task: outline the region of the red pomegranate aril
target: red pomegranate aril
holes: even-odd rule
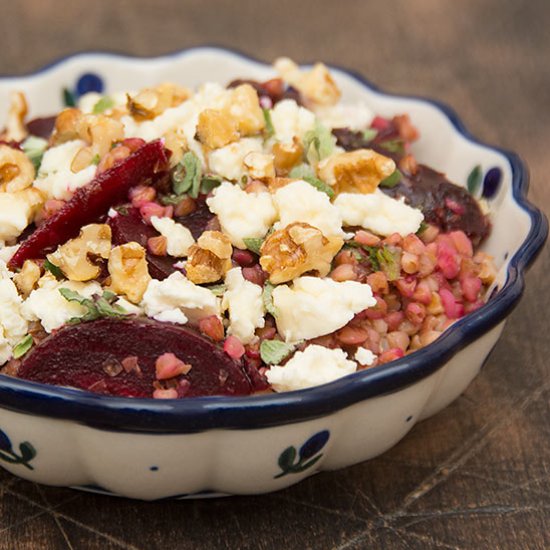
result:
[[[405,309],[405,314],[408,320],[414,324],[420,326],[426,316],[426,308],[422,304],[414,302],[410,302]]]
[[[387,313],[388,308],[385,300],[379,296],[375,296],[376,301],[377,303],[373,306],[365,310],[364,311],[365,317],[369,319],[382,319]]]
[[[255,266],[251,267],[243,267],[242,272],[243,278],[255,284],[263,287],[264,284],[267,279],[267,273],[263,271],[260,265],[256,264]]]
[[[241,341],[236,337],[231,335],[226,338],[223,347],[224,351],[227,355],[233,359],[237,360],[241,358],[245,353],[245,348]]]
[[[349,281],[353,281],[357,279],[357,275],[353,265],[351,264],[341,264],[331,271],[329,277],[335,281],[340,282]]]
[[[393,331],[397,330],[400,325],[403,321],[405,317],[404,311],[395,311],[387,314],[384,319],[388,326],[388,331]]]
[[[453,242],[457,250],[461,255],[469,258],[473,257],[473,246],[471,241],[463,231],[457,230],[449,233],[449,236]]]
[[[260,328],[256,330],[256,334],[262,341],[265,340],[269,340],[273,339],[276,335],[278,330],[274,327],[266,326],[267,327]]]
[[[192,366],[179,359],[175,354],[167,352],[159,356],[155,362],[156,376],[157,380],[167,380],[187,373],[191,370]]]
[[[427,283],[422,279],[417,285],[412,297],[415,301],[423,304],[424,305],[428,305],[431,301],[432,291]]]
[[[355,234],[354,240],[358,243],[362,245],[369,246],[376,246],[380,243],[381,239],[377,236],[367,231],[363,230],[358,230]]]
[[[371,123],[370,127],[379,131],[379,132],[388,129],[390,126],[390,121],[387,119],[378,115],[376,115],[373,119]]]
[[[153,391],[153,393],[152,397],[155,399],[177,399],[178,397],[178,392],[177,390],[173,388],[167,389],[158,389],[158,388]]]
[[[367,340],[368,336],[369,336],[368,331],[358,327],[346,326],[341,329],[337,332],[336,336],[340,343],[344,345],[360,345]]]
[[[405,273],[410,274],[414,274],[418,272],[420,266],[419,257],[418,255],[405,251],[401,256],[401,268]]]
[[[463,304],[457,301],[455,297],[450,290],[443,288],[439,290],[439,295],[447,318],[452,319],[456,319],[462,317],[464,313],[464,309]]]
[[[220,318],[215,315],[210,315],[212,316],[205,317],[199,320],[199,328],[200,332],[217,342],[223,340],[225,334],[223,324]]]
[[[233,251],[232,260],[236,262],[239,266],[244,267],[251,267],[256,263],[256,259],[253,253],[248,250],[243,250],[238,248],[234,248]]]
[[[156,197],[156,191],[153,187],[147,186],[138,186],[131,189],[130,188],[129,197],[133,207],[139,208],[150,202],[153,202]]]
[[[403,357],[404,353],[402,349],[398,348],[391,348],[379,354],[378,360],[378,364],[384,364],[389,362]]]
[[[253,360],[257,360],[261,359],[261,356],[258,344],[250,344],[246,346],[245,347],[245,353],[246,357]]]
[[[471,302],[475,302],[478,298],[482,287],[482,283],[480,277],[465,277],[460,280],[461,290],[464,297],[467,301]]]
[[[358,262],[357,258],[354,255],[350,250],[342,250],[334,257],[333,264],[336,268],[341,265],[346,264],[356,265]]]
[[[406,352],[410,344],[410,339],[409,335],[402,331],[393,331],[388,333],[386,337],[389,348],[398,348]]]
[[[165,217],[165,207],[157,203],[153,202],[148,202],[144,204],[139,208],[142,217],[146,223],[151,224],[151,217],[155,216],[158,217]]]
[[[367,276],[367,282],[371,287],[371,288],[374,293],[385,294],[389,293],[389,286],[387,276],[383,271],[377,271],[372,273]]]
[[[415,234],[411,233],[404,237],[402,246],[404,251],[412,254],[419,255],[425,252],[426,246],[419,237]]]
[[[402,236],[398,233],[393,233],[387,237],[382,241],[384,245],[388,245],[400,247],[402,246],[402,240],[403,240]]]
[[[448,279],[453,279],[459,274],[460,268],[460,263],[458,259],[458,255],[445,240],[438,243],[437,265],[447,280]]]
[[[401,278],[394,282],[399,292],[403,297],[408,298],[412,298],[413,295],[416,288],[417,282],[417,278],[410,276],[406,276],[408,277]]]

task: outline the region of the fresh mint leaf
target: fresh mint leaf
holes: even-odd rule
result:
[[[378,145],[382,148],[391,153],[402,155],[405,151],[404,146],[404,142],[400,139],[393,139],[395,140],[390,140],[378,143]]]
[[[167,195],[164,195],[160,196],[159,201],[164,205],[175,205],[177,204],[183,199],[184,195],[178,195],[171,194]]]
[[[391,188],[395,186],[401,181],[403,176],[399,169],[396,169],[392,174],[381,181],[379,185],[386,188]]]
[[[104,317],[122,318],[128,315],[122,307],[112,303],[118,296],[110,291],[106,291],[100,296],[95,294],[91,299],[83,296],[78,293],[67,288],[60,288],[59,292],[68,302],[76,302],[86,309],[86,311],[83,316],[69,319],[68,324],[74,324],[87,321],[92,321]]]
[[[327,194],[330,198],[334,198],[334,190],[330,186],[326,184],[321,180],[313,176],[304,176],[302,179],[314,187],[318,190]]]
[[[47,140],[37,137],[33,136],[29,136],[21,145],[22,150],[33,164],[37,173],[40,167],[44,153],[46,149],[48,144]]]
[[[92,159],[91,163],[97,166],[99,163],[101,159],[99,155],[100,154],[96,154]]]
[[[305,177],[309,177],[314,176],[314,172],[311,166],[305,164],[301,164],[291,169],[289,176],[291,178],[304,179]]]
[[[62,270],[56,265],[51,262],[47,259],[46,258],[43,265],[45,270],[49,271],[51,273],[55,276],[55,278],[59,280],[65,278],[65,276]]]
[[[263,340],[260,346],[260,353],[262,361],[267,364],[274,365],[278,365],[291,354],[295,347],[282,341],[276,340]]]
[[[265,109],[262,109],[265,122],[265,136],[268,138],[272,137],[275,133],[275,131],[272,120],[271,116],[271,112],[269,109],[263,108]]]
[[[303,139],[305,153],[309,163],[313,165],[317,164],[320,161],[332,154],[336,143],[336,139],[328,128],[324,126],[317,120],[314,129],[307,132],[306,133]]]
[[[400,275],[400,253],[398,250],[394,250],[387,246],[378,249],[376,256],[381,269],[386,275],[389,281],[393,281],[398,279]]]
[[[104,96],[96,102],[92,110],[92,114],[100,114],[112,108],[115,104],[114,99],[109,96]]]
[[[27,353],[32,347],[34,343],[32,336],[28,333],[13,349],[13,358],[18,359]]]
[[[264,286],[262,297],[263,303],[266,310],[269,313],[274,317],[277,317],[278,312],[275,306],[274,306],[272,294],[275,287],[273,284],[267,281]]]
[[[206,288],[212,292],[215,296],[219,297],[223,296],[223,295],[227,289],[227,286],[224,284],[217,284],[215,285],[207,286]]]
[[[367,142],[371,141],[377,136],[378,132],[376,129],[372,128],[368,128],[363,131],[363,140]]]
[[[183,155],[182,159],[174,169],[171,177],[173,190],[176,195],[181,195],[188,192],[192,198],[197,198],[200,189],[202,168],[200,159],[192,152],[188,151]]]
[[[209,174],[203,176],[201,180],[200,189],[203,194],[207,194],[211,192],[215,188],[219,186],[223,180],[220,176]]]
[[[260,238],[244,238],[243,240],[247,249],[253,252],[258,255],[260,255],[260,250],[264,240]]]

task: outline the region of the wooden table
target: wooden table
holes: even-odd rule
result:
[[[512,315],[502,337],[480,375],[463,396],[439,415],[416,426],[401,444],[375,460],[337,472],[322,474],[274,495],[201,501],[142,503],[38,486],[0,472],[0,549],[124,548],[339,549],[386,548],[464,548],[541,549],[550,547],[550,384],[548,323],[550,254],[547,247],[529,274],[524,300]],[[154,55],[200,44],[215,43],[239,48],[267,61],[283,53],[300,61],[323,60],[358,70],[389,91],[433,96],[455,107],[475,136],[521,153],[531,167],[531,200],[550,210],[550,119],[550,5],[543,0],[529,2],[489,0],[386,2],[312,0],[244,1],[106,0],[61,2],[52,0],[2,1],[0,22],[2,41],[0,73],[23,74],[70,52],[94,49]]]

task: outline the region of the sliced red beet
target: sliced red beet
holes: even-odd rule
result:
[[[124,201],[130,188],[145,183],[158,173],[166,169],[168,157],[162,141],[158,140],[146,144],[119,164],[95,177],[89,184],[77,190],[65,206],[51,217],[24,241],[9,263],[12,269],[21,267],[26,259],[42,258],[57,246],[78,235],[82,226],[92,223],[107,212],[110,207]]]
[[[55,126],[56,116],[52,116],[48,117],[38,118],[33,119],[26,123],[27,129],[31,135],[47,139],[51,136]]]
[[[130,206],[121,208],[115,217],[110,217],[107,222],[110,226],[112,231],[112,241],[114,245],[119,245],[130,242],[136,242],[147,249],[147,240],[160,234],[151,226],[146,224],[143,220],[138,209]],[[155,279],[162,280],[166,278],[172,273],[177,271],[173,264],[177,261],[175,258],[167,256],[155,256],[147,251],[147,261],[150,275]]]
[[[146,319],[119,320],[113,319],[102,319],[97,321],[65,326],[47,338],[26,356],[19,369],[18,376],[31,381],[78,388],[108,395],[130,397],[152,397],[156,373],[155,364],[158,357],[165,353],[173,353],[177,358],[193,366],[188,373],[177,378],[177,383],[186,389],[184,397],[218,395],[248,395],[255,390],[241,363],[230,358],[220,347],[190,328]],[[139,369],[122,369],[123,362],[127,357],[136,357]],[[130,359],[125,361],[126,366],[136,362]]]

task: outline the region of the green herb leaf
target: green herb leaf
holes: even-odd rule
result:
[[[202,166],[199,158],[193,153],[193,152],[189,151],[183,155],[182,159],[175,168],[172,173],[172,185],[175,195],[181,195],[188,192],[191,197],[197,198],[200,189]]]
[[[63,103],[65,107],[75,107],[76,105],[76,100],[75,96],[73,92],[67,88],[63,88]]]
[[[404,142],[400,139],[393,139],[395,140],[390,140],[378,143],[380,147],[391,153],[395,153],[401,155],[405,152],[404,146]]]
[[[262,109],[265,122],[265,136],[268,138],[272,137],[275,133],[275,131],[272,120],[271,116],[271,112],[269,109],[263,108],[265,109]]]
[[[392,249],[386,245],[381,248],[379,248],[376,254],[380,267],[384,272],[389,280],[393,281],[398,279],[400,275],[400,251]]]
[[[269,313],[274,317],[277,317],[278,312],[275,306],[274,306],[272,294],[275,287],[273,284],[267,281],[264,286],[262,297],[263,303],[266,310]]]
[[[99,154],[96,154],[92,159],[91,163],[97,166],[101,160]]]
[[[303,139],[305,153],[309,163],[313,165],[317,163],[332,154],[336,143],[336,139],[328,128],[324,126],[317,120],[314,129],[307,132],[306,133]]]
[[[21,145],[23,151],[31,161],[35,168],[37,173],[39,169],[42,161],[43,156],[48,144],[47,140],[37,137],[33,136],[29,136]]]
[[[85,314],[81,317],[76,317],[69,319],[68,323],[74,324],[86,321],[92,321],[104,317],[110,317],[121,318],[128,315],[122,307],[112,303],[117,296],[113,293],[109,291],[105,291],[102,296],[95,295],[90,299],[83,296],[78,293],[67,288],[60,288],[59,291],[64,298],[68,301],[78,303],[86,309]]]
[[[278,340],[263,340],[260,346],[260,353],[262,361],[267,364],[279,365],[282,361],[290,355],[294,349],[294,346]]]
[[[223,178],[217,175],[209,174],[203,176],[201,180],[200,190],[203,194],[207,194],[211,192],[215,188],[219,186],[223,182]]]
[[[368,253],[369,259],[371,266],[374,271],[378,271],[381,269],[380,264],[378,258],[378,253],[379,249],[376,247],[366,246],[361,247]]]
[[[263,239],[259,238],[244,238],[243,240],[247,249],[253,252],[258,255],[260,255],[260,249],[264,241]]]
[[[399,169],[396,169],[392,174],[381,181],[379,185],[386,188],[391,188],[395,186],[401,181],[403,176]]]
[[[111,109],[115,104],[114,99],[109,96],[104,96],[96,102],[92,110],[92,114],[100,114],[107,110]]]
[[[223,296],[223,295],[227,289],[227,286],[224,284],[217,284],[209,286],[205,287],[208,288],[215,296],[219,297]]]
[[[481,165],[478,164],[473,168],[468,176],[467,181],[467,188],[470,194],[475,195],[480,187],[482,179],[482,170]]]
[[[421,221],[419,228],[416,233],[416,235],[420,235],[428,228],[429,224],[427,223],[423,220],[424,221]]]
[[[55,276],[55,278],[59,280],[65,278],[65,276],[62,270],[56,265],[51,262],[47,259],[46,258],[43,265],[45,270],[49,271],[51,273]]]
[[[368,128],[363,131],[363,140],[367,142],[371,141],[377,136],[378,132],[376,129],[372,128]]]
[[[13,349],[13,358],[18,359],[27,353],[32,347],[34,343],[32,336],[28,333]]]
[[[314,172],[311,166],[307,164],[301,164],[291,169],[289,176],[291,178],[303,179],[306,177],[314,177]]]
[[[318,190],[327,194],[330,198],[334,198],[334,190],[330,186],[326,184],[321,180],[313,176],[306,176],[302,179],[314,187]]]
[[[184,197],[186,195],[178,195],[171,194],[167,195],[163,195],[159,197],[160,202],[164,205],[175,205],[179,203]]]

